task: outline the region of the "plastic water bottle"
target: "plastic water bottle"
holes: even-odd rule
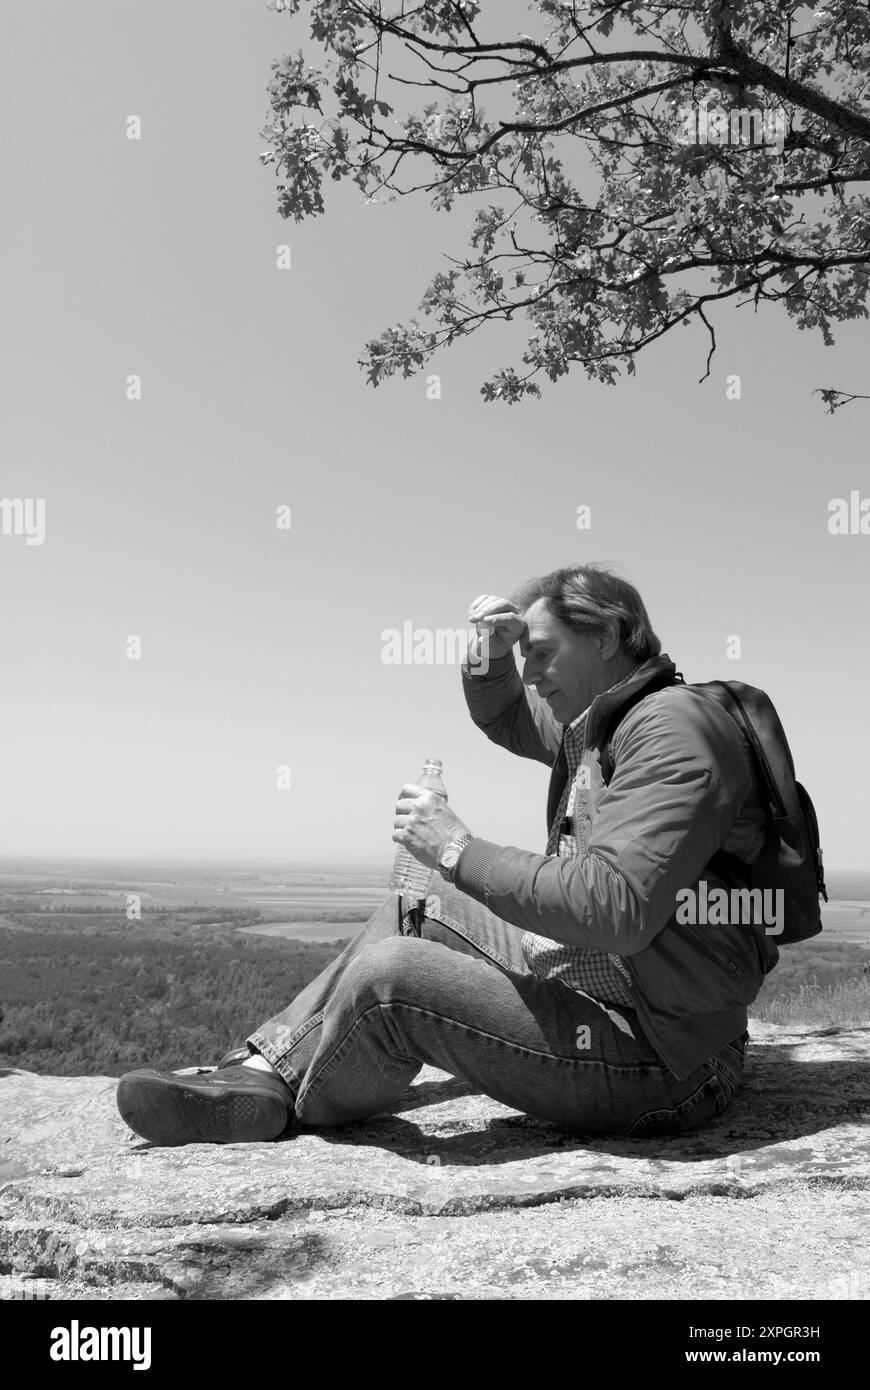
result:
[[[425,900],[431,877],[431,870],[419,861],[404,847],[400,846],[396,855],[389,883],[389,890],[413,900]],[[437,759],[427,759],[422,772],[416,784],[433,791],[447,801],[447,793],[441,777],[443,763]]]

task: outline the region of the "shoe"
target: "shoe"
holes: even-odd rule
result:
[[[237,1065],[242,1063],[250,1058],[253,1054],[250,1048],[246,1044],[225,1054],[216,1066],[218,1070]]]
[[[128,1126],[144,1138],[159,1145],[170,1146],[192,1143],[223,1143],[260,1142],[274,1139],[284,1131],[291,1117],[293,1098],[291,1090],[278,1075],[240,1066],[233,1066],[207,1074],[189,1075],[145,1069],[135,1071],[120,1077],[117,1093],[117,1107]]]

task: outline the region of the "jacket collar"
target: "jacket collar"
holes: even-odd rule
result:
[[[593,701],[587,712],[585,730],[587,747],[597,747],[621,711],[626,705],[634,703],[645,694],[674,683],[677,668],[667,655],[663,653],[641,664],[629,677],[600,695]]]

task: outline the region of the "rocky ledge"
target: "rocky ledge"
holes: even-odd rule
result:
[[[272,1144],[154,1148],[130,1133],[115,1110],[113,1078],[44,1076],[18,1071],[0,1072],[0,1298],[169,1299],[387,1299],[870,1298],[870,1131],[870,1029],[795,1030],[755,1023],[743,1091],[719,1121],[691,1136],[635,1141],[574,1135],[502,1106],[446,1074],[425,1067],[396,1112],[347,1128],[311,1131]]]

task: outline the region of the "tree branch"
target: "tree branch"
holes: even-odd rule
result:
[[[718,33],[717,57],[733,68],[748,86],[758,86],[777,95],[785,101],[819,116],[826,122],[863,141],[870,142],[870,116],[865,116],[802,82],[780,74],[741,49],[734,39],[729,28],[723,24]]]

